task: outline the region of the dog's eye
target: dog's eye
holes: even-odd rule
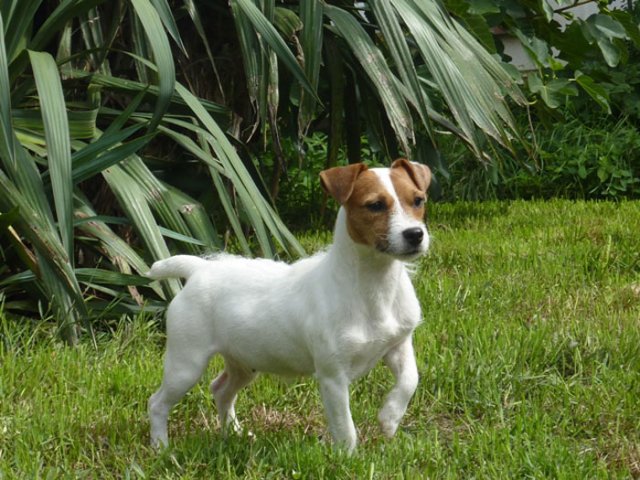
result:
[[[425,198],[423,197],[415,197],[414,202],[414,207],[419,208],[423,206],[425,202]]]
[[[366,204],[366,208],[372,212],[382,212],[386,210],[386,205],[383,201],[379,200],[381,201],[377,201]]]

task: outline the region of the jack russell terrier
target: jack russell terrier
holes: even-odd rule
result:
[[[224,359],[224,370],[210,385],[222,426],[239,430],[234,409],[237,393],[261,372],[290,376],[313,374],[317,378],[328,426],[335,443],[350,452],[356,447],[357,437],[349,406],[349,385],[367,373],[382,358],[395,377],[395,384],[385,400],[378,417],[383,432],[388,438],[393,436],[417,386],[418,376],[411,336],[421,319],[420,306],[405,265],[426,252],[430,238],[423,222],[426,194],[431,178],[430,170],[425,166],[399,158],[388,168],[367,168],[364,163],[332,168],[320,173],[322,187],[340,203],[334,234],[334,242],[327,251],[290,264],[263,259],[250,259],[223,254],[208,258],[180,255],[154,263],[147,277],[154,279],[181,277],[187,279],[186,285],[170,304],[167,313],[167,338],[163,380],[159,390],[150,397],[148,405],[153,446],[165,446],[168,442],[167,422],[170,410],[198,381],[213,355],[220,354]]]

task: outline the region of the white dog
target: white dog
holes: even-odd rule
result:
[[[290,264],[262,259],[249,259],[221,254],[208,259],[181,255],[154,263],[148,276],[154,279],[181,277],[187,279],[186,285],[170,304],[167,314],[167,342],[162,385],[148,400],[152,443],[158,447],[168,443],[167,422],[170,410],[200,378],[211,357],[216,354],[223,355],[225,370],[210,384],[222,425],[238,429],[234,408],[237,393],[261,372],[290,376],[314,374],[318,380],[326,417],[334,442],[350,452],[355,448],[357,437],[349,406],[349,385],[368,372],[382,358],[395,377],[396,383],[386,398],[378,417],[383,433],[389,437],[393,436],[417,386],[418,374],[412,344],[412,333],[421,319],[420,306],[404,264],[427,251],[430,239],[423,221],[426,193],[431,177],[429,168],[399,158],[388,168],[368,168],[362,164],[331,168],[320,173],[323,188],[341,204],[336,223],[333,243],[328,251]]]

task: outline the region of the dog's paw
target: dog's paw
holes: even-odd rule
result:
[[[382,433],[388,438],[390,438],[394,436],[398,428],[400,422],[400,418],[391,411],[384,409],[379,412],[378,419]]]
[[[151,447],[155,450],[159,452],[166,449],[168,446],[168,437],[160,436],[154,436],[152,435],[150,443]]]

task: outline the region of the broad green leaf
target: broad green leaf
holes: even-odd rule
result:
[[[106,55],[104,50],[107,46],[102,30],[102,22],[93,20],[101,17],[96,7],[87,12],[80,14],[78,18],[83,39],[86,46],[93,65],[92,69],[97,69],[103,73],[110,74],[108,64],[103,63]],[[67,71],[72,67],[64,61],[72,56],[72,29],[69,22],[65,27],[63,40],[59,47],[56,59],[59,63],[63,63],[61,67],[63,71]]]
[[[240,7],[236,2],[231,2],[231,6],[233,13],[239,43],[242,50],[242,57],[248,92],[250,97],[253,102],[257,103],[259,99],[260,83],[265,76],[262,70],[261,60],[263,55],[259,40],[253,27],[247,16],[243,12]]]
[[[61,31],[66,23],[77,15],[88,11],[107,0],[62,0],[46,19],[29,44],[30,50],[44,50],[49,41]]]
[[[84,199],[77,198],[76,211],[76,225],[79,230],[86,234],[96,238],[104,250],[106,255],[117,268],[124,273],[132,273],[132,268],[140,274],[148,273],[149,267],[147,264],[132,247],[114,232],[95,212]],[[162,290],[155,284],[150,285],[159,296],[164,297]]]
[[[161,20],[166,30],[171,36],[184,54],[188,57],[188,52],[183,43],[171,8],[167,0],[151,0],[151,1]]]
[[[273,23],[285,39],[289,41],[292,40],[296,33],[302,29],[303,25],[300,18],[293,11],[288,8],[279,7],[275,7]],[[301,2],[301,8],[303,8],[304,2]]]
[[[73,140],[78,139],[93,139],[96,134],[96,121],[98,113],[98,109],[90,110],[66,110],[70,138]],[[27,130],[33,133],[44,134],[44,125],[41,111],[36,109],[16,109],[12,110],[12,122],[15,129],[20,129]]]
[[[15,137],[12,128],[10,87],[8,71],[8,60],[6,52],[3,19],[1,15],[0,17],[0,48],[0,157],[6,165],[7,163],[15,165],[16,161],[15,156]]]
[[[134,8],[149,41],[148,45],[153,54],[154,59],[157,67],[158,83],[158,98],[153,116],[149,126],[149,130],[155,129],[168,108],[171,101],[175,86],[175,69],[171,49],[159,15],[148,0],[130,0]]]
[[[147,286],[152,280],[138,275],[132,275],[99,268],[76,268],[75,273],[76,277],[80,283],[105,283],[109,285],[134,286]],[[29,270],[6,278],[0,281],[0,286],[12,284],[32,282],[36,280],[35,274]]]
[[[398,1],[393,4],[409,30],[415,42],[429,72],[441,90],[441,92],[458,124],[467,137],[473,139],[475,135],[475,127],[468,104],[468,100],[471,96],[470,91],[471,86],[454,62],[455,56],[441,47],[442,41],[438,34],[437,30],[428,23],[430,17],[426,17],[426,12],[416,12],[416,6],[408,2]]]
[[[215,187],[230,224],[245,255],[252,255],[251,248],[242,228],[239,218],[234,210],[232,200],[223,182],[220,174],[215,169],[211,168],[209,170]]]
[[[322,61],[323,39],[323,8],[321,2],[313,0],[302,0],[300,4],[300,12],[302,23],[302,30],[300,34],[300,41],[302,48],[304,59],[304,72],[315,92],[319,84],[320,69]],[[301,90],[301,95],[300,108],[298,118],[298,130],[299,134],[304,134],[314,116],[316,105],[316,98]]]
[[[548,1],[549,0],[540,0],[545,17],[548,23],[552,21],[554,16],[554,12],[553,8]]]
[[[426,128],[429,135],[432,135],[426,101],[423,94],[415,68],[414,63],[407,40],[396,15],[396,11],[392,8],[390,0],[380,0],[373,3],[373,11],[394,59],[395,65],[406,88],[410,99],[420,115],[423,124]]]
[[[188,226],[193,238],[197,238],[200,246],[205,247],[204,253],[216,250],[221,250],[223,247],[220,236],[214,226],[208,213],[200,202],[196,201],[180,190],[171,186],[167,186],[168,189],[175,202],[179,205],[179,212]]]
[[[613,68],[617,66],[620,61],[621,53],[621,49],[612,41],[608,38],[602,37],[597,39],[597,44],[608,66]]]
[[[109,285],[136,286],[145,286],[150,283],[150,279],[137,275],[132,275],[99,268],[76,268],[75,272],[77,277],[80,282],[102,283]]]
[[[10,64],[15,59],[22,49],[36,13],[43,0],[36,0],[20,2],[4,0],[0,2],[1,14],[4,22],[4,26],[1,31],[4,35],[4,39],[6,39],[6,54]]]
[[[312,96],[316,96],[315,91],[292,53],[274,27],[265,16],[255,5],[251,0],[231,0],[232,7],[236,6],[244,14],[264,40],[271,48],[282,62],[305,90]]]
[[[354,56],[358,59],[360,65],[376,88],[376,93],[381,99],[386,111],[389,120],[401,144],[404,151],[410,151],[414,141],[413,134],[413,121],[408,107],[403,95],[398,87],[399,82],[390,70],[381,52],[373,43],[358,21],[349,13],[337,7],[324,5],[325,14],[332,20],[335,29],[349,47]]]
[[[76,342],[76,327],[79,318],[86,318],[86,310],[80,289],[70,264],[69,259],[49,219],[38,210],[39,204],[35,203],[36,210],[33,206],[33,196],[29,198],[16,188],[0,168],[0,209],[6,210],[17,207],[22,213],[14,225],[17,231],[29,241],[35,250],[37,270],[38,284],[43,292],[51,301],[64,339],[71,344]],[[18,148],[19,158],[22,154],[27,155],[22,149]]]
[[[191,93],[181,85],[177,83],[177,91],[182,97],[202,124],[207,134],[207,141],[224,167],[226,174],[232,181],[251,224],[255,229],[259,244],[266,256],[274,256],[271,242],[264,225],[276,239],[285,249],[292,248],[300,255],[304,252],[295,238],[282,223],[273,210],[266,202],[231,144],[224,133],[208,113]]]
[[[343,141],[344,121],[345,72],[345,64],[341,52],[333,35],[327,35],[325,39],[326,49],[326,64],[329,76],[329,81],[331,90],[330,103],[330,128],[329,143],[327,151],[327,166],[332,167],[337,166],[337,158]]]
[[[526,36],[520,30],[516,29],[514,32],[520,41],[523,47],[531,59],[535,62],[537,66],[542,68],[547,66],[548,59],[551,55],[547,42],[535,36],[531,37]]]
[[[74,176],[77,175],[76,170],[84,164],[90,163],[93,159],[118,145],[137,133],[144,126],[141,124],[136,124],[119,131],[109,131],[113,125],[112,123],[107,130],[97,139],[89,144],[83,144],[82,148],[76,151],[72,155],[72,163],[74,167]],[[153,135],[144,136],[147,140],[153,137]]]
[[[72,70],[73,78],[90,78],[92,84],[104,87],[118,91],[135,93],[144,92],[149,92],[150,95],[158,96],[160,92],[158,87],[154,85],[146,85],[140,82],[111,76],[94,73],[89,73],[77,70]],[[210,112],[228,117],[229,112],[227,108],[209,100],[199,99],[203,106]],[[184,100],[174,93],[170,102],[185,105]]]
[[[137,152],[146,145],[155,134],[146,135],[108,150],[103,148],[101,153],[97,156],[81,162],[77,162],[74,166],[72,179],[74,184],[84,181],[98,174],[110,166],[115,165],[121,162]]]
[[[121,206],[136,228],[143,242],[154,260],[168,258],[171,254],[163,238],[159,227],[147,202],[145,194],[137,181],[117,164],[104,170],[102,174],[117,198]],[[172,279],[164,282],[170,297],[175,296],[180,288],[179,281]]]
[[[70,261],[73,263],[74,238],[73,233],[73,201],[72,196],[73,188],[70,139],[65,100],[56,63],[49,53],[29,51],[32,66],[37,88],[44,124],[47,147],[47,160],[49,168],[58,226],[63,244]]]
[[[621,23],[611,16],[603,14],[595,14],[587,19],[587,23],[592,23],[597,30],[611,40],[615,38],[620,39],[628,39],[627,34],[625,29]]]
[[[435,85],[442,93],[450,110],[473,150],[480,156],[479,135],[489,135],[508,147],[514,134],[512,117],[505,100],[506,95],[519,103],[524,103],[524,97],[510,76],[494,58],[463,28],[458,24],[435,2],[419,2],[412,0],[396,0],[393,4],[411,33],[434,80]]]
[[[140,158],[136,156],[131,156],[127,161],[122,163],[123,170],[127,172],[136,183],[145,196],[147,202],[156,213],[163,224],[170,228],[168,231],[174,231],[186,238],[191,238],[191,233],[180,213],[184,205],[177,202],[175,198],[163,183],[158,180]],[[189,241],[184,246],[193,254],[198,254],[202,253],[202,249],[198,248],[196,243]],[[212,243],[209,240],[207,244]]]
[[[629,15],[627,11],[615,9],[609,12],[610,16],[622,25],[629,39],[632,41],[636,48],[640,48],[640,29],[637,23],[634,19],[633,15]]]
[[[469,13],[475,15],[483,15],[500,12],[500,8],[497,2],[493,0],[475,0],[470,2],[469,3]]]
[[[579,86],[604,109],[607,113],[611,113],[608,94],[607,90],[603,87],[595,82],[590,76],[586,75],[577,70],[575,79]]]
[[[222,98],[225,99],[225,93],[220,81],[220,77],[211,49],[206,33],[205,33],[201,16],[194,0],[184,0],[185,7],[192,20],[198,34],[205,48],[210,63],[216,79],[218,90]]]
[[[528,76],[528,84],[531,91],[538,94],[548,107],[552,108],[556,108],[563,104],[567,96],[576,96],[578,93],[576,87],[569,80],[561,79],[554,79],[545,84],[537,73],[533,73]]]

